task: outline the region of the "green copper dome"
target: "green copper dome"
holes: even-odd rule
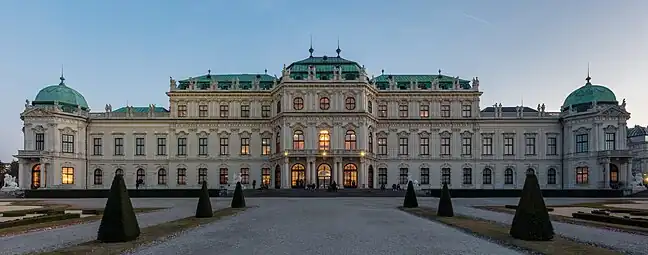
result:
[[[88,110],[89,108],[87,103],[84,97],[78,92],[70,87],[66,86],[64,82],[65,78],[61,76],[60,80],[62,81],[57,85],[52,85],[44,88],[40,90],[35,99],[33,100],[32,105],[53,105],[56,103],[63,106],[71,107],[75,108],[79,107],[84,110]]]
[[[583,105],[590,104],[594,102],[599,103],[618,103],[615,94],[608,88],[604,86],[600,85],[594,85],[590,83],[590,77],[588,77],[585,85],[577,89],[570,94],[568,96],[565,100],[562,109],[564,110],[570,107]]]

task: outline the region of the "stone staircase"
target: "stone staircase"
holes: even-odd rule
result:
[[[244,195],[247,197],[405,197],[405,191],[395,191],[389,190],[383,191],[377,190],[355,189],[341,189],[336,192],[329,192],[325,190],[317,190],[311,191],[300,189],[272,189],[268,190],[244,190]],[[232,196],[233,192],[228,192],[227,196]],[[424,194],[416,194],[421,196]]]

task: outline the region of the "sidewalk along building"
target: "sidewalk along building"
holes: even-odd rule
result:
[[[324,189],[334,181],[343,189],[376,189],[383,185],[406,184],[409,177],[419,182],[422,188],[439,189],[445,181],[453,189],[507,190],[522,188],[526,172],[536,173],[543,189],[572,190],[620,189],[632,179],[633,154],[628,146],[626,122],[630,117],[624,100],[620,103],[608,87],[593,84],[591,79],[567,96],[559,112],[548,112],[540,101],[537,107],[495,105],[486,107],[480,105],[481,89],[478,78],[449,77],[440,71],[422,75],[394,74],[383,71],[377,77],[369,77],[363,65],[339,56],[314,56],[311,47],[309,57],[283,67],[281,78],[264,73],[242,74],[217,74],[210,71],[203,75],[170,82],[166,87],[169,100],[168,108],[154,105],[114,107],[108,105],[101,111],[91,111],[82,94],[67,85],[62,76],[60,83],[42,89],[21,114],[24,125],[24,148],[15,155],[20,161],[20,186],[32,189],[108,189],[114,175],[122,174],[130,189],[140,180],[139,189],[199,189],[202,181],[209,180],[210,189],[226,187],[236,178],[249,188],[254,181],[274,189],[290,189],[312,184]]]

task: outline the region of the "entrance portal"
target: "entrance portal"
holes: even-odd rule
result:
[[[304,188],[305,186],[305,169],[304,165],[298,163],[298,164],[293,165],[291,169],[291,184],[292,188]]]
[[[344,166],[343,173],[343,186],[346,188],[357,188],[358,184],[358,174],[357,167],[355,164],[349,163]]]
[[[36,189],[40,188],[41,184],[41,164],[37,164],[33,166],[31,174],[31,187],[32,189]]]
[[[374,174],[374,170],[372,166],[369,166],[368,171],[368,188],[373,189],[374,187],[374,180],[373,182]]]
[[[275,189],[280,189],[281,187],[281,170],[279,165],[277,165],[275,169]]]
[[[320,188],[325,189],[329,187],[331,183],[331,169],[330,165],[326,164],[322,164],[318,166],[317,177],[317,186]]]
[[[617,165],[610,163],[609,166],[609,177],[610,187],[614,188],[618,187],[619,177],[619,170]]]

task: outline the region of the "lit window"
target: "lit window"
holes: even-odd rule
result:
[[[329,131],[325,130],[321,130],[319,134],[319,150],[329,150],[330,148],[330,136]]]
[[[62,184],[74,184],[74,168],[70,167],[63,167],[62,170]]]

